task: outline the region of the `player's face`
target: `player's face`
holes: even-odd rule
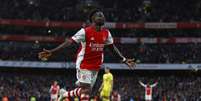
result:
[[[109,69],[105,69],[105,73],[108,73],[109,71]]]
[[[54,85],[57,85],[57,81],[54,81]]]
[[[104,12],[96,12],[94,15],[93,19],[96,25],[100,26],[104,25],[105,21],[105,17],[103,13]]]

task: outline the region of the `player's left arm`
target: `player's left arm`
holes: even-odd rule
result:
[[[112,78],[111,83],[111,93],[110,91],[111,95],[113,91],[113,83],[114,83]]]
[[[99,94],[103,88],[104,84],[104,74],[103,76],[103,80],[101,85],[99,89],[98,90]]]
[[[104,84],[103,81],[98,91],[100,93],[103,87]]]
[[[58,86],[57,93],[58,95],[60,88],[60,86]]]
[[[151,87],[155,87],[158,83],[159,82],[155,82],[155,83],[151,85]]]
[[[144,87],[146,87],[146,84],[142,83],[144,82],[139,81],[140,85]]]
[[[53,88],[52,85],[49,90],[49,92],[50,94]]]
[[[107,44],[106,48],[107,47],[121,59],[123,63],[125,63],[130,69],[134,69],[135,65],[135,63],[134,59],[131,59],[127,58],[124,56],[123,55],[115,45],[114,45],[112,36],[111,35],[109,31],[108,30],[109,34],[108,37],[106,41],[106,46]]]

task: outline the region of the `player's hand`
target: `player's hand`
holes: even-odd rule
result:
[[[100,93],[102,89],[100,87],[98,90],[98,93]]]
[[[136,66],[135,59],[126,59],[122,62],[125,63],[130,69],[134,69]]]
[[[48,59],[52,54],[53,53],[49,50],[43,49],[43,51],[38,53],[38,58],[44,61],[48,60]]]

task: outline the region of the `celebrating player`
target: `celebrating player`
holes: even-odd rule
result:
[[[44,49],[43,52],[39,52],[39,58],[43,60],[47,60],[51,55],[60,50],[64,48],[69,46],[74,43],[80,43],[81,45],[79,51],[77,55],[76,65],[77,73],[77,80],[76,84],[80,85],[79,86],[79,88],[77,88],[71,91],[66,91],[63,95],[62,93],[60,99],[62,99],[65,97],[69,97],[80,96],[81,101],[88,101],[89,99],[89,95],[94,84],[96,80],[99,69],[103,62],[103,54],[104,46],[109,46],[111,50],[115,52],[122,60],[122,62],[129,66],[132,70],[135,64],[133,59],[128,59],[123,56],[115,46],[113,43],[113,39],[108,29],[103,27],[105,20],[104,13],[99,10],[95,10],[90,14],[89,18],[91,22],[91,25],[85,28],[81,28],[76,34],[69,39],[67,38],[64,43],[53,49],[49,50]]]
[[[49,89],[50,95],[51,100],[49,101],[57,101],[58,97],[59,89],[60,91],[60,86],[59,86],[57,81],[54,81],[52,85],[51,86],[50,91]]]
[[[113,76],[111,72],[110,74],[110,70],[107,66],[105,69],[105,74],[103,76],[103,81],[101,86],[99,90],[100,94],[100,99],[101,97],[102,101],[110,101],[110,97],[113,87]]]
[[[121,96],[116,90],[114,91],[113,91],[111,99],[111,101],[121,101]]]
[[[140,81],[139,80],[140,86],[141,84],[144,88],[145,86],[145,101],[152,101],[152,88],[156,86],[158,83],[159,82],[155,82],[155,83],[151,85],[149,84],[145,84]]]

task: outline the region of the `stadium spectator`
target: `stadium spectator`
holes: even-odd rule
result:
[[[0,13],[0,18],[17,19],[24,19],[43,20],[72,21],[84,21],[86,13],[89,12],[90,9],[95,7],[99,7],[104,8],[103,10],[105,14],[108,21],[112,21],[117,22],[121,21],[140,22],[148,21],[153,22],[153,21],[162,22],[171,22],[178,21],[191,22],[200,21],[200,9],[201,9],[199,0],[189,0],[184,2],[178,1],[170,1],[162,0],[164,1],[154,0],[131,0],[133,1],[127,0],[123,0],[125,1],[119,0],[112,1],[102,0],[90,0],[83,1],[81,0],[74,0],[70,2],[65,0],[56,1],[52,0],[23,0],[19,1],[17,0],[11,1],[7,1],[5,0],[1,2],[0,6],[1,6],[0,10],[1,14]],[[127,16],[122,16],[122,15],[126,15]],[[174,5],[176,6],[171,6]]]
[[[156,101],[169,101],[173,100],[184,101],[195,101],[200,100],[201,88],[200,84],[201,82],[201,77],[198,75],[194,75],[194,73],[189,71],[187,72],[180,71],[178,74],[176,71],[168,72],[162,71],[149,73],[139,72],[141,73],[131,73],[115,71],[111,71],[114,73],[115,78],[114,82],[114,86],[115,90],[117,90],[121,96],[122,101],[129,101],[131,98],[135,100],[140,101],[144,100],[144,88],[139,85],[138,80],[147,81],[152,81],[154,82],[157,78],[158,82],[157,88],[153,89],[155,93],[153,93],[153,100]],[[31,71],[33,72],[22,73],[18,71],[18,73],[5,73],[0,72],[0,83],[1,81],[0,90],[0,95],[1,97],[5,95],[7,95],[9,99],[9,101],[23,101],[30,98],[31,96],[35,96],[38,101],[48,101],[49,99],[49,87],[52,82],[51,80],[59,80],[59,83],[63,85],[62,87],[67,87],[65,88],[70,89],[76,85],[74,85],[75,80],[76,79],[72,77],[72,70],[67,70],[65,73],[59,72],[59,75],[55,75],[55,70],[54,72],[46,71],[42,70],[41,73],[35,73],[34,74],[32,69]],[[93,95],[94,97],[97,93],[101,83],[100,78],[101,80],[101,76],[99,76],[97,84],[94,89]],[[151,76],[152,73],[154,73],[158,75],[159,76]],[[119,75],[121,75],[125,75],[123,77]]]

